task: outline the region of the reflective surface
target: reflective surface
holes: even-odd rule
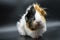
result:
[[[34,39],[30,38],[32,37],[24,36],[20,36],[17,30],[17,29],[16,25],[11,26],[11,24],[8,28],[7,25],[5,28],[1,27],[0,28],[0,40],[36,40]],[[47,21],[47,30],[43,35],[43,37],[41,37],[38,39],[37,40],[60,40],[60,21]]]

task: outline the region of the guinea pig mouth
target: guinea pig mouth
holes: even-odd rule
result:
[[[31,23],[27,23],[29,28],[29,29],[33,30],[37,30],[42,28],[42,27],[40,23],[36,23],[32,22]]]

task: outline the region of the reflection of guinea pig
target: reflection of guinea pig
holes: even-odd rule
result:
[[[20,34],[21,35],[27,35],[33,38],[38,38],[36,37],[42,36],[42,35],[46,30],[46,22],[45,17],[46,13],[44,9],[42,8],[37,4],[33,4],[31,5],[27,8],[26,12],[22,17],[18,23],[17,21],[17,25],[18,31]]]

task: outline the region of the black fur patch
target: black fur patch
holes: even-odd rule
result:
[[[35,19],[35,12],[36,12],[33,6],[29,9],[31,10],[28,10],[28,12],[26,16],[25,15],[25,20],[28,21],[36,20]]]

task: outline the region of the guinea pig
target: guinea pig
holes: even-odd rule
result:
[[[43,36],[43,33],[46,32],[47,29],[46,24],[46,20],[45,15],[46,17],[46,11],[40,6],[36,3],[31,4],[33,5],[28,6],[27,10],[26,8],[26,13],[24,14],[23,15],[19,21],[18,23],[17,21],[17,28],[20,35],[25,35],[23,36],[27,35],[33,38],[38,38],[39,36]]]

